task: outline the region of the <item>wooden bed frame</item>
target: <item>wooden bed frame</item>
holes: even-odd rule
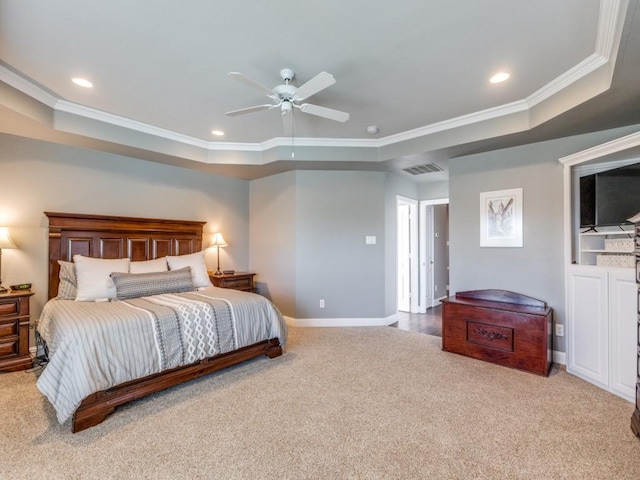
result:
[[[202,233],[205,222],[123,217],[64,213],[44,212],[49,220],[49,269],[48,298],[53,298],[57,295],[59,280],[59,267],[58,260],[71,261],[76,254],[98,258],[129,258],[133,261],[150,260],[168,255],[179,255],[193,253],[202,249]],[[282,349],[278,339],[273,338],[226,353],[207,358],[193,364],[169,370],[115,386],[107,390],[97,392],[85,398],[74,414],[72,430],[75,433],[100,423],[120,405],[184,382],[264,354],[271,358],[282,355]]]

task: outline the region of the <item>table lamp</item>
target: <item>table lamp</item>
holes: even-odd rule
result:
[[[217,232],[213,234],[212,244],[209,246],[217,248],[217,269],[214,275],[220,275],[223,273],[220,269],[219,252],[221,247],[225,247],[228,246],[221,233]]]
[[[7,227],[0,227],[0,293],[4,293],[8,289],[2,286],[2,271],[1,267],[2,257],[2,249],[13,249],[17,248],[11,238]]]

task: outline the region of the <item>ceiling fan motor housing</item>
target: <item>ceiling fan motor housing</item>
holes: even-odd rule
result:
[[[273,92],[277,95],[278,99],[283,100],[292,100],[297,90],[295,86],[289,85],[280,85],[273,88]]]

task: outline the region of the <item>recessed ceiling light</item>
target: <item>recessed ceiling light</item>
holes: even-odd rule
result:
[[[490,80],[491,83],[500,83],[505,81],[510,78],[510,74],[506,72],[500,72],[491,77]]]
[[[219,130],[213,130],[211,133],[216,136],[224,136],[224,132]]]
[[[77,78],[72,78],[73,83],[74,83],[79,86],[86,88],[92,88],[93,84],[89,81],[83,78],[75,77]]]
[[[368,126],[366,129],[367,133],[371,134],[375,134],[378,133],[379,130],[377,126],[375,126],[371,125],[373,126]]]

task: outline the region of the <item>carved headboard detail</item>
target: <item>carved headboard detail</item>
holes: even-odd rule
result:
[[[91,257],[111,259],[128,257],[133,261],[150,260],[168,255],[183,255],[202,250],[203,227],[206,222],[79,214],[48,212],[44,212],[49,220],[49,268],[48,299],[57,296],[59,280],[59,267],[58,260],[72,261],[73,255],[78,254]]]

